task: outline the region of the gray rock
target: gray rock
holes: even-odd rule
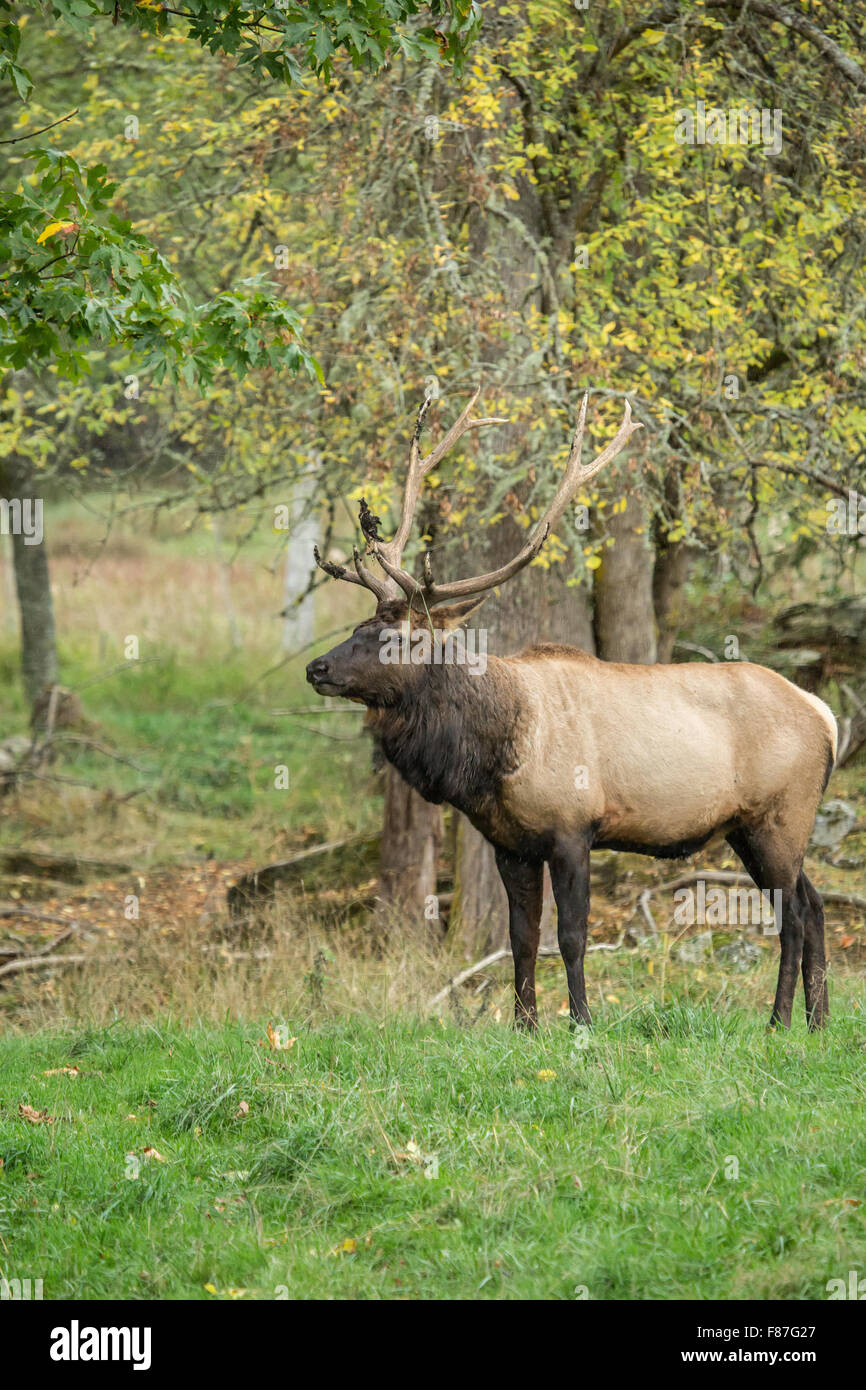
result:
[[[713,935],[709,930],[697,934],[687,939],[680,944],[677,950],[678,959],[686,964],[700,964],[712,950]]]
[[[821,848],[835,848],[855,828],[858,818],[857,809],[850,803],[837,799],[831,799],[823,804],[816,814],[815,824],[811,840],[812,845]]]
[[[16,769],[31,748],[31,739],[26,735],[12,735],[0,742],[0,774],[9,773]]]
[[[761,950],[753,941],[744,936],[720,946],[715,950],[715,959],[723,967],[739,972],[749,971],[761,959]]]

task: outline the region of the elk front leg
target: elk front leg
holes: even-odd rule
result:
[[[569,1009],[572,1026],[579,1024],[590,1025],[592,1020],[587,1002],[584,973],[584,958],[586,945],[590,899],[590,851],[588,841],[581,837],[557,843],[549,861],[549,865],[558,918],[558,943],[566,970],[569,995]]]
[[[496,863],[507,893],[509,905],[509,931],[515,971],[515,1022],[517,1026],[529,1029],[538,1028],[535,980],[536,959],[540,936],[543,889],[543,863],[524,860],[516,855],[496,849]]]

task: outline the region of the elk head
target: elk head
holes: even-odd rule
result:
[[[374,558],[383,573],[375,574],[366,566],[357,547],[353,551],[353,570],[323,559],[315,548],[315,562],[330,576],[368,588],[378,600],[375,615],[358,626],[347,640],[307,665],[307,679],[319,693],[339,695],[376,707],[395,703],[413,677],[413,663],[390,664],[382,660],[382,635],[385,630],[419,626],[439,631],[457,628],[490,591],[513,577],[539,554],[542,546],[576,492],[617,455],[640,425],[632,422],[630,405],[627,401],[623,420],[613,440],[588,464],[580,461],[588,398],[585,394],[565,471],[555,495],[524,546],[503,567],[479,576],[441,583],[434,579],[430,554],[425,555],[422,579],[402,568],[402,555],[410,534],[423,479],[467,431],[509,422],[499,417],[473,419],[472,412],[481,390],[478,386],[460,416],[429,455],[421,456],[420,437],[430,402],[429,397],[419,410],[412,440],[400,522],[393,538],[385,542],[379,535],[379,518],[373,515],[363,498],[360,504],[360,527],[365,540],[365,556]]]

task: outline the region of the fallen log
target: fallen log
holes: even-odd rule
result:
[[[10,903],[0,903],[0,919],[20,916],[35,920],[51,922],[64,925],[69,923],[69,919],[56,914],[43,912],[29,908],[22,904]]]
[[[100,956],[84,954],[75,955],[39,956],[25,957],[21,959],[12,961],[0,967],[0,978],[13,973],[35,968],[50,968],[65,967],[73,965],[87,965],[105,962],[114,958],[110,956]]]
[[[428,1002],[427,1007],[432,1009],[444,1000],[451,991],[480,972],[501,961],[512,957],[511,947],[503,947],[484,957],[455,976]],[[586,948],[587,953],[597,951],[615,951],[620,949],[626,936],[623,930],[615,943],[593,943]],[[545,945],[541,944],[537,953],[539,957],[560,956],[558,945]]]
[[[64,930],[36,950],[28,953],[14,948],[11,951],[4,949],[3,956],[13,955],[13,960],[0,969],[0,976],[18,970],[30,967],[46,960],[54,960],[53,952],[61,945],[79,931],[81,926],[76,922],[69,922]],[[64,961],[71,958],[63,956],[55,958]]]
[[[230,916],[234,919],[244,916],[253,908],[274,897],[276,889],[298,881],[310,871],[314,872],[322,865],[345,852],[360,851],[360,859],[373,858],[369,851],[378,849],[380,834],[357,834],[340,840],[317,845],[299,852],[284,860],[273,863],[245,875],[227,890],[227,903]]]
[[[135,872],[135,867],[127,862],[81,856],[59,854],[21,847],[0,852],[0,868],[13,875],[49,876],[65,882],[82,883],[93,877]]]

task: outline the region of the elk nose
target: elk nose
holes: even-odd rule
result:
[[[320,657],[309,663],[306,669],[306,675],[307,681],[312,683],[319,679],[324,678],[328,672],[328,663],[325,659]]]

